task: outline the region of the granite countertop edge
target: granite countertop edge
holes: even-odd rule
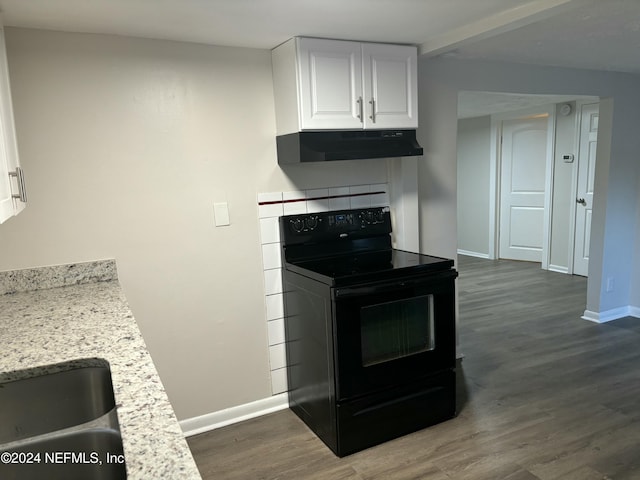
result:
[[[170,479],[197,479],[201,478],[184,436],[140,331],[117,279],[117,271],[114,259],[0,273],[0,356],[0,383],[100,362],[106,360],[110,367],[129,480],[157,478]]]

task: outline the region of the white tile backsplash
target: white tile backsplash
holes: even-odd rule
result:
[[[283,292],[282,281],[282,271],[281,267],[276,269],[270,269],[264,271],[264,275],[265,295],[272,295]]]
[[[289,203],[284,203],[283,205],[284,215],[307,214],[307,204],[306,200],[302,201],[297,201]]]
[[[260,218],[260,222],[261,244],[276,243],[280,242],[279,217],[268,217],[266,218]]]
[[[260,203],[265,202],[282,202],[282,192],[271,192],[269,193],[259,193],[257,197],[258,202],[258,206],[259,218],[278,217],[283,215],[283,204],[281,203],[270,204],[264,205],[260,205]]]
[[[350,192],[349,187],[339,187],[335,188],[329,188],[329,196],[344,196],[346,197],[334,198],[329,198],[329,210],[343,210],[351,208],[350,205],[350,199],[348,196]]]
[[[387,184],[375,184],[371,186],[371,192],[385,192],[381,193],[373,194],[369,197],[371,201],[371,207],[378,207],[389,206],[389,190]]]
[[[273,320],[284,317],[283,294],[276,294],[272,295],[266,295],[266,317],[268,321]]]
[[[288,391],[287,382],[287,375],[286,368],[280,368],[282,369],[271,370],[271,379],[272,391],[273,395],[274,395]]]
[[[272,394],[287,392],[287,380],[283,292],[280,236],[278,218],[283,215],[309,213],[356,208],[366,208],[370,206],[389,206],[388,184],[374,184],[312,189],[304,191],[271,192],[257,194],[258,202],[281,202],[267,205],[259,205],[258,213],[263,260],[263,266],[265,297],[265,317],[267,321],[268,344],[269,348]],[[385,192],[371,195],[356,195],[370,192]],[[284,200],[303,200],[305,201],[283,203]],[[340,198],[316,198],[337,196]]]
[[[278,204],[259,205],[258,210],[259,208],[259,218],[275,217],[279,217],[283,215],[283,204]]]
[[[257,199],[258,203],[278,201],[281,201],[283,198],[283,192],[267,192],[265,193],[258,193],[257,195]]]
[[[285,330],[284,321],[283,317],[278,319],[272,320],[267,322],[268,331],[268,335],[269,345],[273,345],[283,343],[285,342]]]
[[[280,243],[271,243],[262,245],[263,263],[263,267],[265,270],[270,269],[281,268],[281,247]]]
[[[365,195],[361,196],[354,196],[350,198],[350,208],[354,209],[361,208],[369,208],[371,205],[371,200],[369,195]],[[348,189],[350,194],[356,194],[370,193],[370,185],[360,185],[358,186],[352,186]]]
[[[329,199],[327,198],[329,194],[329,189],[315,189],[306,191],[307,203],[307,213],[315,213],[324,212],[329,210]]]
[[[307,213],[306,198],[306,193],[303,191],[288,191],[283,193],[283,201],[290,201],[283,203],[284,215],[303,214]]]
[[[286,367],[286,358],[285,343],[269,346],[270,366],[271,370],[280,369]]]

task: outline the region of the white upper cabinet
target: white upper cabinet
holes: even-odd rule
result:
[[[418,128],[417,103],[417,48],[412,46],[363,43],[362,48],[364,95],[364,128],[405,129]]]
[[[362,74],[362,57],[359,43],[341,41],[300,38],[298,42],[298,57],[300,101],[299,118],[301,129],[310,130],[333,129],[357,129],[362,128],[360,107],[363,95]]]
[[[290,40],[272,51],[277,128],[278,135],[306,130],[347,129],[406,129],[417,128],[417,48],[411,46],[369,43],[298,37]]]
[[[0,223],[17,214],[26,206],[26,195],[23,176],[19,161],[12,105],[6,49],[4,35],[4,29],[0,24]]]

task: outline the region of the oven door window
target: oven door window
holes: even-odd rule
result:
[[[405,299],[366,306],[361,308],[361,340],[362,366],[366,367],[433,350],[435,346],[434,323],[434,304],[433,295],[424,295]]]

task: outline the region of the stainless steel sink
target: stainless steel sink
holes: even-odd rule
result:
[[[89,359],[90,366],[80,366],[83,362],[76,361],[50,366],[43,370],[22,371],[18,376],[14,371],[0,376],[0,479],[21,480],[41,479],[118,480],[127,478],[122,442],[109,366],[107,362]]]
[[[59,430],[90,421],[103,415],[115,407],[115,402],[109,367],[92,366],[47,374],[0,384],[0,444]]]
[[[16,463],[8,463],[0,462],[0,478],[10,480],[118,480],[127,478],[126,469],[120,432],[113,429],[89,428],[76,431],[72,431],[24,443],[18,447],[7,450],[1,454],[14,456]],[[29,460],[33,463],[23,463]]]

